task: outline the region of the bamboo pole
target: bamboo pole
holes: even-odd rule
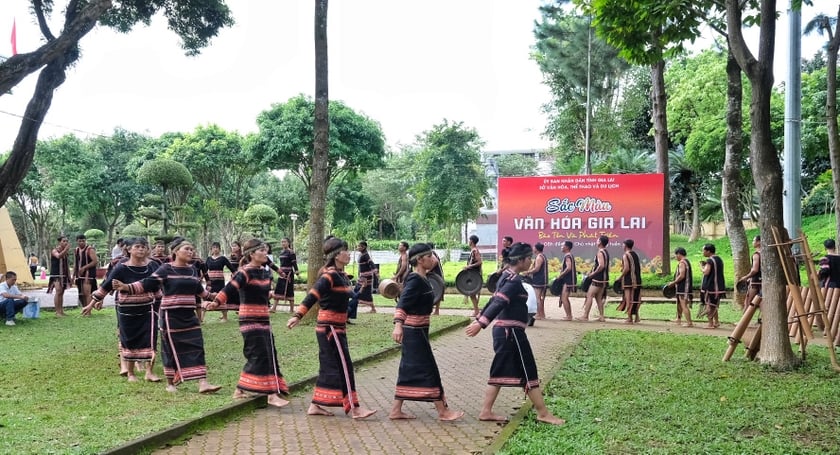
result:
[[[748,305],[730,337],[728,337],[729,342],[729,346],[723,358],[724,362],[729,361],[747,328],[760,304],[761,296],[757,295]]]

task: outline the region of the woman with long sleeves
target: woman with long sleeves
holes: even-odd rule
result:
[[[283,407],[290,402],[282,397],[288,395],[288,387],[279,367],[268,307],[270,290],[270,272],[263,267],[267,261],[267,246],[259,239],[252,239],[245,243],[243,264],[232,278],[216,296],[214,301],[205,305],[205,309],[212,310],[221,304],[225,304],[229,296],[236,294],[240,296],[239,313],[239,325],[244,344],[243,352],[246,358],[246,362],[243,368],[233,398],[246,398],[251,394],[262,394],[268,396],[268,405]]]
[[[324,242],[323,249],[326,264],[322,270],[320,276],[296,310],[295,315],[287,322],[287,327],[291,329],[298,325],[306,313],[318,302],[320,308],[317,315],[316,334],[319,347],[319,359],[320,365],[312,400],[307,413],[311,415],[319,415],[330,416],[335,415],[322,407],[343,407],[345,413],[356,419],[363,419],[374,414],[377,410],[371,410],[360,406],[355,387],[354,373],[347,342],[346,327],[348,305],[352,292],[352,286],[344,268],[350,261],[347,243],[337,237],[331,237]]]
[[[196,297],[207,299],[212,295],[202,286],[200,270],[190,264],[195,250],[191,243],[179,237],[171,242],[172,261],[162,265],[148,278],[129,284],[114,280],[113,288],[131,295],[161,290],[163,294],[160,309],[160,327],[162,338],[162,358],[167,384],[166,391],[177,392],[176,386],[184,381],[199,380],[198,392],[203,393],[214,393],[222,387],[209,384],[206,378],[207,374],[203,336],[200,322],[196,313]]]
[[[501,387],[523,387],[527,395],[531,400],[537,413],[537,421],[561,426],[565,421],[553,415],[546,407],[539,385],[536,362],[525,331],[528,321],[527,294],[519,274],[528,270],[532,260],[532,247],[526,243],[518,242],[511,247],[509,254],[509,268],[505,270],[497,285],[497,289],[476,320],[465,329],[466,334],[471,337],[476,335],[494,320],[496,321],[492,329],[493,345],[495,353],[479,419],[483,421],[506,421],[507,417],[493,413],[492,407],[499,393]]]
[[[226,285],[225,280],[224,269],[226,268],[232,273],[235,271],[229,259],[221,254],[221,247],[219,242],[213,242],[211,245],[211,252],[205,262],[207,273],[207,290],[213,293],[219,292]],[[228,322],[227,309],[222,309],[221,314],[220,321],[224,322]]]
[[[291,241],[288,237],[281,240],[281,251],[278,256],[279,268],[279,275],[273,297],[274,301],[271,312],[276,312],[277,307],[280,300],[288,302],[290,312],[294,311],[294,303],[295,299],[294,290],[294,284],[295,276],[299,274],[296,254],[291,247]]]
[[[417,243],[408,252],[408,261],[414,270],[407,276],[395,311],[392,338],[401,345],[402,354],[397,381],[394,404],[389,416],[390,419],[414,419],[414,415],[401,411],[404,400],[434,402],[440,421],[453,421],[463,416],[463,412],[450,410],[447,406],[441,379],[429,339],[430,316],[435,304],[435,294],[426,276],[437,264],[437,259],[431,246],[425,243]]]

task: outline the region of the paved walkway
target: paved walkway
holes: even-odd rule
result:
[[[306,412],[311,396],[308,392],[292,399],[290,405],[282,409],[264,408],[228,423],[222,428],[195,435],[183,444],[158,450],[157,454],[368,454],[472,454],[484,452],[502,430],[505,425],[477,420],[493,354],[491,331],[484,330],[474,338],[467,338],[460,329],[440,336],[432,341],[450,408],[465,411],[464,419],[456,422],[439,422],[432,403],[405,402],[403,409],[418,416],[413,420],[390,421],[387,416],[392,404],[399,361],[398,355],[356,370],[357,389],[363,406],[379,410],[377,414],[365,421],[356,421],[343,415],[339,408],[336,417],[307,416]],[[584,323],[562,321],[556,298],[548,297],[547,319],[526,330],[536,357],[541,379],[547,380],[569,351],[587,331],[602,328],[627,328],[686,332],[690,331],[669,323],[644,321],[638,325],[628,326],[618,321]],[[520,388],[502,388],[493,411],[512,417],[525,402],[525,395]],[[726,336],[732,328],[691,332]],[[572,299],[576,315],[580,314],[582,299]],[[352,327],[350,338],[352,351]]]

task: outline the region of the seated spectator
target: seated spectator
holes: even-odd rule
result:
[[[5,280],[0,285],[0,296],[2,296],[2,301],[0,301],[0,308],[5,309],[6,321],[6,326],[12,326],[16,325],[14,321],[16,313],[21,312],[28,302],[29,297],[22,294],[16,284],[17,277],[16,273],[12,271],[8,271],[5,275]]]

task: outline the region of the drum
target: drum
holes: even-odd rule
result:
[[[381,281],[378,288],[379,294],[383,297],[387,299],[395,299],[400,296],[401,288],[400,284],[395,281],[391,279],[386,279]]]
[[[564,284],[562,282],[559,277],[553,280],[550,285],[549,289],[552,295],[555,296],[560,296],[562,293],[563,288]]]
[[[592,278],[588,275],[584,275],[581,284],[580,288],[582,292],[587,293],[592,283]]]
[[[620,279],[616,279],[618,280],[615,280],[612,286],[613,291],[619,296],[623,296],[623,285]]]
[[[440,302],[443,298],[444,293],[445,289],[445,281],[440,275],[432,273],[426,274],[426,276],[433,290],[435,297],[435,303]]]
[[[492,293],[495,293],[497,283],[501,276],[502,271],[496,271],[488,276],[486,284],[487,289]]]
[[[472,269],[465,269],[458,273],[455,281],[457,290],[462,294],[467,296],[474,295],[479,293],[483,283],[482,284],[481,274],[478,270]]]
[[[662,293],[664,297],[670,299],[675,297],[676,295],[676,286],[674,285],[665,285],[662,289]]]
[[[749,284],[748,280],[741,280],[736,283],[736,288],[739,293],[744,294],[748,291],[749,285]]]

